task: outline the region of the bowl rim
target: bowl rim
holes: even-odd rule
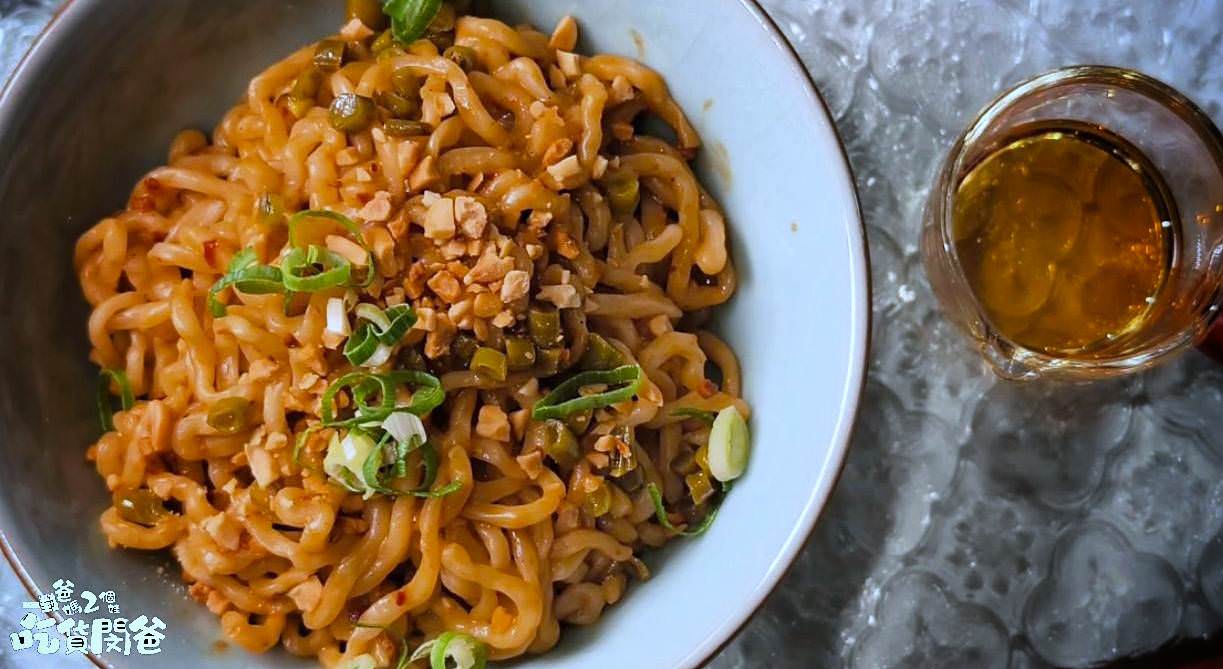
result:
[[[734,627],[707,637],[691,656],[699,659],[679,669],[695,669],[705,666],[734,641],[763,608],[768,598],[791,571],[801,550],[808,544],[836,486],[842,477],[865,391],[870,354],[873,318],[871,262],[860,198],[850,158],[830,107],[797,50],[759,0],[731,0],[747,11],[777,49],[784,63],[802,84],[811,112],[824,120],[819,131],[836,146],[840,156],[837,170],[842,194],[848,196],[852,218],[858,223],[845,225],[850,244],[848,269],[851,275],[849,354],[850,364],[842,392],[842,400],[823,475],[808,498],[791,534],[781,547],[774,563],[783,567],[765,574],[765,585],[757,589],[751,601],[741,602],[730,617],[735,620]],[[11,131],[12,100],[34,84],[29,75],[56,52],[68,33],[61,28],[71,26],[75,16],[103,0],[64,0],[32,41],[0,88],[0,133]],[[0,525],[0,553],[27,593],[36,600],[40,591],[11,544],[5,528]],[[98,669],[113,669],[111,665],[91,652],[84,655]],[[60,612],[53,612],[52,618],[62,622]]]

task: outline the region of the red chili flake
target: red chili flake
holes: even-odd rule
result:
[[[403,606],[406,602],[406,594],[401,590],[396,592],[395,598],[395,602],[397,606]]]
[[[718,391],[718,386],[708,379],[704,379],[697,391],[700,396],[707,399],[715,395]]]
[[[380,164],[376,162],[370,162],[368,166],[369,172],[377,174],[380,170]]]
[[[215,240],[206,240],[203,245],[203,254],[206,262],[209,266],[214,267],[216,266],[216,253],[219,243]]]
[[[162,185],[158,179],[151,177],[147,177],[149,178],[144,179],[143,183],[146,189],[151,192],[155,192],[162,188]]]

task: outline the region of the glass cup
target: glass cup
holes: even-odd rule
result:
[[[986,107],[955,144],[941,170],[927,205],[921,243],[926,272],[947,316],[968,334],[1000,376],[1016,380],[1049,377],[1095,379],[1140,371],[1205,339],[1223,302],[1223,135],[1197,105],[1169,86],[1141,73],[1113,67],[1077,66],[1049,72],[1018,85]],[[1144,323],[1121,341],[1088,357],[1060,357],[1026,348],[1006,338],[992,324],[974,294],[956,254],[952,217],[958,186],[976,165],[1012,140],[1015,129],[1035,122],[1066,121],[1094,125],[1121,137],[1143,153],[1163,179],[1174,202],[1177,219],[1164,224],[1176,227],[1175,243],[1167,276]]]

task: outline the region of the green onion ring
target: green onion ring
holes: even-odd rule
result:
[[[582,372],[562,383],[533,406],[532,417],[537,420],[541,420],[566,417],[574,413],[608,406],[628,400],[634,396],[641,386],[643,377],[642,370],[639,365],[626,365],[611,370]],[[577,396],[579,390],[583,387],[597,384],[628,384],[621,388],[586,396]]]
[[[356,287],[367,288],[374,280],[376,263],[373,251],[366,245],[361,228],[349,218],[341,214],[325,210],[306,210],[297,213],[290,217],[287,224],[290,246],[300,248],[301,244],[297,234],[297,227],[305,220],[312,218],[320,218],[339,223],[366,252],[368,270],[364,279],[359,283],[352,283]]]
[[[349,285],[352,274],[352,263],[341,255],[323,247],[312,245],[306,249],[294,248],[285,257],[282,262],[284,287],[291,292],[312,292]],[[324,268],[318,273],[310,276],[303,273],[316,265],[320,265]]]

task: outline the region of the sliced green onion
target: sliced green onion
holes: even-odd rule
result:
[[[370,654],[366,653],[353,658],[350,662],[343,667],[343,669],[377,669],[377,660]],[[366,625],[356,625],[362,627]],[[402,666],[406,667],[408,665],[404,664]]]
[[[99,373],[99,377],[97,389],[97,408],[100,422],[103,432],[114,431],[111,385],[112,380],[119,388],[120,405],[123,410],[131,409],[135,402],[130,383],[126,375],[122,370],[112,369],[102,369]]]
[[[638,391],[642,383],[643,376],[641,367],[637,365],[626,365],[611,370],[582,372],[565,381],[533,406],[532,415],[535,419],[563,418],[577,412],[609,406],[631,399]],[[581,396],[578,392],[584,387],[597,384],[603,385],[626,384],[623,387],[591,395]]]
[[[422,36],[441,8],[442,0],[386,0],[383,6],[383,12],[390,17],[393,34],[400,43],[408,45]]]
[[[327,289],[349,285],[352,274],[352,264],[341,255],[323,247],[312,245],[305,249],[297,248],[291,249],[282,262],[283,287],[293,292],[315,292]]]
[[[327,39],[318,43],[313,59],[314,66],[324,72],[333,72],[339,69],[342,64],[346,49],[346,45],[343,41],[336,39]]]
[[[750,450],[750,437],[746,421],[734,406],[728,406],[718,413],[709,434],[707,455],[709,470],[713,477],[724,484],[744,474]]]
[[[653,504],[657,520],[662,527],[678,535],[691,537],[700,535],[707,531],[714,521],[718,513],[720,506],[711,506],[704,518],[697,526],[689,530],[680,530],[673,525],[669,519],[660,490],[655,483],[651,482],[646,485]],[[722,489],[723,499],[730,489],[730,484],[723,484]]]
[[[383,421],[393,413],[404,411],[420,416],[426,414],[442,404],[445,398],[445,393],[438,378],[425,372],[412,370],[399,370],[382,374],[377,374],[361,371],[352,372],[339,378],[326,389],[321,399],[320,415],[325,427],[343,427],[366,423]],[[350,389],[356,409],[356,416],[348,419],[337,419],[335,397],[343,389]],[[410,403],[406,406],[396,406],[395,401],[395,388],[400,385],[415,386]],[[371,397],[377,397],[377,403],[370,403]]]
[[[362,288],[367,287],[372,283],[376,273],[375,269],[376,265],[373,252],[366,244],[360,227],[348,217],[332,211],[318,209],[300,211],[288,219],[288,232],[290,246],[297,247],[305,246],[299,238],[298,230],[303,223],[310,219],[324,219],[337,223],[347,231],[353,239],[366,251],[368,272],[362,281],[353,283],[354,287]]]
[[[361,366],[373,356],[379,347],[379,342],[372,329],[367,323],[358,327],[356,331],[347,339],[343,353],[353,366]]]
[[[209,311],[216,318],[224,317],[227,307],[217,299],[217,295],[226,288],[233,287],[237,290],[249,294],[270,294],[284,292],[285,288],[281,270],[275,267],[258,264],[255,250],[248,248],[233,256],[226,273],[209,290],[207,300]]]
[[[360,430],[353,429],[341,440],[337,434],[333,436],[324,459],[324,472],[341,483],[350,490],[363,493],[367,499],[374,494],[373,486],[366,476],[365,463],[372,453],[381,457],[376,443],[372,437]]]
[[[419,646],[410,657],[410,663],[428,658],[431,669],[486,669],[487,661],[487,646],[470,635],[458,632],[446,631],[436,638]]]
[[[716,415],[714,412],[690,407],[683,407],[672,411],[670,415],[687,419],[695,419],[710,425],[714,423]]]
[[[400,649],[399,660],[394,669],[408,669],[411,662],[406,638],[400,636],[399,641]],[[378,629],[384,631],[389,637],[395,634],[389,627],[358,622],[354,626],[358,628],[363,628]],[[370,669],[374,669],[377,665],[375,660],[372,655],[366,654],[354,658],[354,662],[363,658],[368,657],[373,664],[369,665]],[[344,669],[365,669],[365,665],[351,666]]]

